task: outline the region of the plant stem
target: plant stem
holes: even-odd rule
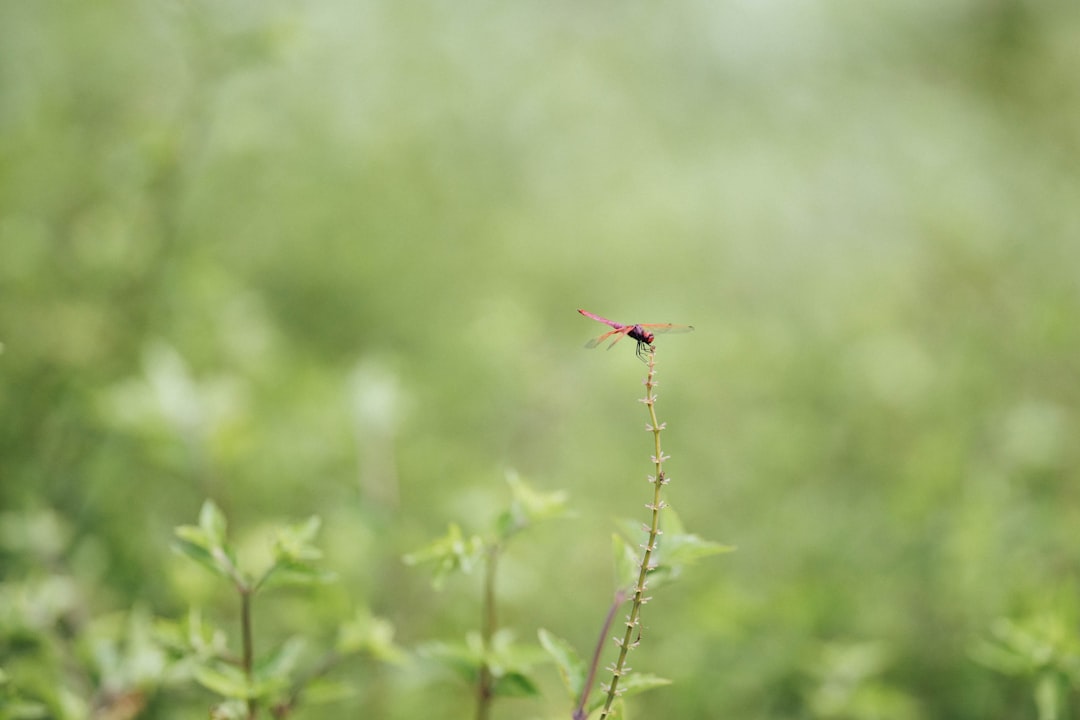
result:
[[[241,623],[243,651],[242,666],[250,690],[254,686],[253,669],[254,658],[253,645],[253,638],[251,614],[251,607],[252,589],[246,586],[239,586],[241,601]],[[248,720],[255,720],[257,713],[257,703],[255,697],[249,697],[247,701]]]
[[[645,381],[646,397],[641,400],[649,410],[650,423],[646,428],[654,434],[654,454],[651,459],[654,465],[655,475],[649,478],[654,487],[653,501],[645,507],[651,510],[651,520],[637,581],[634,591],[631,610],[626,622],[626,629],[621,641],[617,641],[620,647],[618,658],[612,669],[613,678],[607,689],[607,697],[599,720],[604,720],[610,716],[613,703],[618,694],[618,684],[621,676],[627,672],[626,659],[629,650],[638,644],[633,639],[634,630],[639,627],[640,607],[649,600],[643,595],[647,589],[647,575],[656,567],[649,563],[657,546],[657,539],[660,534],[659,525],[660,513],[665,504],[661,497],[662,488],[668,481],[664,474],[662,464],[666,458],[662,453],[660,436],[664,426],[658,422],[655,410],[656,398],[653,391],[656,386],[655,349],[650,347],[648,353],[648,373]]]
[[[615,595],[611,606],[606,616],[589,666],[589,670],[584,684],[579,702],[577,707],[572,715],[572,720],[585,720],[587,703],[595,678],[605,641],[618,608],[627,598],[627,590],[619,590]]]
[[[487,551],[482,608],[481,629],[482,646],[485,654],[480,667],[477,690],[477,720],[489,720],[494,687],[494,682],[487,656],[492,651],[492,642],[497,626],[497,620],[495,607],[495,583],[498,555],[500,548],[498,543],[492,543]]]

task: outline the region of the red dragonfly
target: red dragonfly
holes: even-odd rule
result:
[[[615,336],[608,346],[608,350],[624,337],[630,337],[637,342],[636,353],[640,359],[652,348],[656,333],[677,332],[688,332],[694,329],[691,325],[678,325],[669,323],[651,324],[638,324],[626,325],[605,318],[579,308],[578,312],[584,316],[605,324],[614,329],[591,340],[586,344],[585,348],[595,348],[610,337]]]

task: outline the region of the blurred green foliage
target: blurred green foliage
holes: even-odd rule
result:
[[[649,604],[637,668],[675,681],[633,701],[640,717],[1032,719],[1078,705],[1068,675],[1057,665],[1051,690],[1012,644],[1030,617],[1072,622],[1080,561],[1077,409],[1080,404],[1080,83],[1080,5],[1067,0],[874,3],[440,3],[63,1],[0,3],[0,691],[5,717],[80,717],[101,708],[164,719],[206,710],[211,696],[169,690],[147,704],[109,689],[135,686],[160,666],[145,638],[146,614],[180,618],[191,604],[230,618],[233,597],[169,549],[172,531],[211,497],[229,516],[238,555],[258,567],[270,527],[319,514],[323,562],[341,581],[314,596],[271,598],[261,612],[266,648],[290,634],[317,634],[363,605],[393,622],[407,647],[476,627],[472,579],[437,595],[399,559],[457,518],[468,536],[500,507],[504,469],[515,466],[541,491],[567,490],[578,520],[535,531],[504,563],[499,589],[505,625],[528,637],[540,626],[587,648],[610,598],[610,518],[640,515],[650,452],[636,395],[643,368],[630,353],[579,350],[596,328],[573,312],[581,306],[624,321],[691,322],[697,333],[659,340],[660,404],[672,479],[669,498],[690,532],[738,545],[739,551],[688,575]],[[472,704],[468,694],[416,668],[376,671],[359,664],[339,716],[460,718]],[[502,717],[563,717],[557,677],[552,668],[542,700],[507,700]],[[971,649],[995,642],[1022,659],[1004,666]]]

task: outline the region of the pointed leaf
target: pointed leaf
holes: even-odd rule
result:
[[[213,550],[208,548],[205,542],[205,536],[200,529],[192,526],[182,526],[175,529],[178,539],[172,546],[175,551],[186,556],[215,574],[228,579],[232,579],[228,569],[219,561],[219,557],[214,554]]]
[[[989,668],[1006,675],[1026,675],[1032,673],[1035,669],[1029,658],[1017,654],[1008,648],[993,642],[982,640],[973,647],[970,654],[975,661]]]
[[[685,528],[678,513],[674,509],[669,506],[664,509],[661,517],[660,526],[665,535],[676,535],[685,534]]]
[[[224,665],[216,667],[212,667],[208,665],[198,665],[193,672],[197,682],[207,689],[227,698],[245,700],[256,697],[254,690],[249,684],[242,671],[237,667]]]
[[[22,700],[1,700],[0,705],[0,717],[4,720],[46,720],[53,717],[46,705],[38,702]]]
[[[356,696],[358,691],[352,683],[325,678],[316,678],[305,684],[303,692],[303,705],[316,705],[340,702]]]
[[[653,675],[634,672],[620,677],[618,688],[619,698],[618,702],[622,702],[627,698],[654,688],[670,685],[672,681]],[[593,712],[602,706],[606,700],[606,694],[600,693],[589,701],[590,719]]]
[[[320,569],[308,563],[284,560],[275,564],[263,577],[259,585],[261,587],[306,587],[325,584],[332,582],[337,578],[334,574]]]
[[[694,564],[702,558],[734,551],[735,547],[704,540],[695,535],[682,534],[680,535],[664,535],[659,545],[659,550],[655,557],[656,568],[650,575],[650,587],[655,589],[679,578],[686,567]]]
[[[644,544],[648,536],[648,525],[639,519],[624,518],[615,520],[616,526],[621,532],[624,537],[635,547],[640,544]]]
[[[337,652],[343,655],[367,652],[379,660],[395,664],[403,664],[407,656],[405,651],[393,641],[395,630],[393,624],[386,619],[373,616],[367,608],[360,608],[352,620],[342,625],[336,645]]]
[[[177,538],[189,544],[200,548],[209,553],[214,546],[207,534],[202,528],[190,525],[181,525],[174,528],[174,533]]]
[[[567,493],[563,491],[546,493],[537,491],[513,471],[507,473],[506,481],[510,485],[512,496],[510,508],[500,515],[496,523],[496,531],[501,539],[506,539],[517,532],[542,521],[567,515]]]
[[[539,647],[532,644],[515,642],[515,634],[511,629],[503,628],[495,633],[491,641],[491,647],[485,656],[489,664],[496,674],[506,671],[522,671],[536,664],[547,661],[550,657]],[[470,643],[475,637],[476,646],[482,655],[482,642],[477,634],[470,632]]]
[[[170,651],[184,655],[191,655],[203,660],[222,657],[227,654],[227,639],[224,632],[205,623],[198,608],[191,608],[185,618],[179,621],[159,620],[155,623],[154,636],[157,642]]]
[[[283,681],[287,684],[289,678],[297,666],[305,647],[305,641],[297,636],[289,639],[258,663],[254,670],[255,679],[260,682],[275,681]]]
[[[571,699],[576,700],[583,690],[587,672],[586,666],[572,646],[564,640],[541,628],[537,631],[540,644],[554,660],[561,679]]]
[[[479,675],[479,671],[483,661],[482,656],[476,654],[475,649],[459,643],[452,643],[437,642],[424,645],[418,649],[418,653],[423,657],[429,658],[452,670],[468,682],[475,682]]]
[[[506,540],[522,528],[518,525],[518,520],[510,509],[507,509],[498,514],[494,522],[494,531],[496,538],[502,541]]]
[[[295,562],[316,560],[322,558],[322,551],[312,544],[321,525],[321,519],[317,516],[313,516],[306,521],[280,529],[275,542],[275,557],[280,560]]]
[[[227,522],[223,512],[210,500],[206,500],[201,508],[199,518],[199,526],[203,531],[211,545],[220,547],[225,545],[226,540]]]
[[[661,550],[661,562],[683,566],[692,564],[702,558],[735,551],[735,547],[705,540],[696,535],[690,534],[681,534],[670,536],[665,535]]]
[[[233,552],[226,542],[226,520],[219,508],[212,501],[206,500],[201,508],[198,526],[182,525],[174,529],[178,542],[174,544],[175,549],[217,574],[228,578],[237,583],[246,582],[237,569]]]
[[[485,552],[486,545],[478,535],[465,538],[459,526],[451,523],[446,534],[418,550],[403,557],[403,561],[408,565],[434,564],[432,583],[435,588],[440,589],[445,579],[451,572],[460,571],[469,574]]]
[[[530,697],[539,695],[539,691],[535,684],[525,674],[518,672],[511,672],[498,677],[495,681],[492,689],[494,696],[509,697]]]
[[[623,698],[629,697],[656,688],[666,686],[672,684],[671,680],[659,677],[651,674],[641,673],[632,673],[622,677],[619,685],[620,689],[624,691]]]

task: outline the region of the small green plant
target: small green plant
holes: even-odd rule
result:
[[[1058,610],[1042,612],[1017,620],[999,617],[991,628],[992,639],[986,639],[977,644],[972,652],[974,659],[981,664],[1006,675],[1028,678],[1032,685],[1032,695],[1039,720],[1057,720],[1068,716],[1069,700],[1080,686],[1080,643],[1072,613]]]
[[[567,498],[564,492],[540,493],[515,474],[507,475],[512,497],[508,508],[498,515],[491,530],[485,535],[465,536],[458,525],[451,524],[446,534],[424,547],[405,556],[404,561],[410,565],[431,565],[433,585],[438,589],[449,574],[459,571],[468,574],[479,568],[483,575],[480,630],[468,633],[463,642],[434,642],[421,647],[421,653],[447,666],[476,688],[476,720],[485,720],[490,717],[493,701],[498,697],[526,697],[538,694],[537,686],[529,674],[530,668],[546,659],[540,648],[516,642],[514,632],[498,625],[496,584],[499,561],[512,537],[540,522],[565,516]]]
[[[148,611],[140,605],[106,614],[96,614],[97,588],[73,570],[68,561],[75,541],[72,528],[59,514],[47,509],[21,513],[0,513],[0,604],[0,720],[76,720],[89,717],[119,719],[134,718],[155,702],[169,683],[165,655],[153,638],[153,622]]]
[[[348,686],[333,683],[323,678],[336,665],[348,656],[365,652],[384,662],[401,662],[405,653],[393,643],[393,626],[363,609],[338,629],[336,642],[305,668],[301,668],[305,642],[294,636],[266,654],[256,654],[253,618],[253,601],[262,591],[277,586],[309,587],[328,582],[332,577],[316,566],[322,553],[313,543],[321,523],[317,517],[277,529],[271,564],[255,574],[241,567],[226,537],[226,517],[211,500],[203,504],[198,525],[176,527],[177,549],[235,587],[239,600],[240,653],[229,650],[226,632],[204,621],[199,611],[192,609],[184,621],[162,623],[158,630],[161,640],[198,684],[224,698],[212,711],[211,718],[253,720],[264,706],[276,718],[286,718],[303,698],[309,702],[334,700],[349,692]]]
[[[615,713],[617,699],[668,684],[669,680],[648,674],[630,675],[627,660],[629,652],[638,646],[641,640],[640,621],[641,609],[651,598],[645,594],[662,583],[677,578],[684,567],[704,557],[730,551],[730,547],[711,542],[686,532],[678,518],[663,499],[662,490],[671,481],[664,469],[664,462],[670,458],[662,450],[661,435],[666,426],[658,420],[655,408],[656,368],[655,345],[638,340],[638,353],[646,358],[645,398],[640,399],[650,413],[646,430],[652,434],[653,450],[651,457],[654,472],[647,478],[653,489],[651,501],[645,506],[650,512],[649,522],[639,527],[634,522],[624,522],[626,536],[617,534],[613,538],[616,569],[616,591],[590,662],[584,663],[568,643],[543,630],[540,635],[541,643],[556,663],[565,686],[576,703],[572,716],[574,720],[584,720],[598,710],[601,720]],[[623,629],[614,639],[619,648],[618,658],[607,668],[612,679],[602,686],[603,697],[590,702],[590,696],[605,642],[619,608],[628,598],[632,604]],[[642,537],[646,540],[636,548],[627,538]],[[661,550],[660,535],[666,536]]]

